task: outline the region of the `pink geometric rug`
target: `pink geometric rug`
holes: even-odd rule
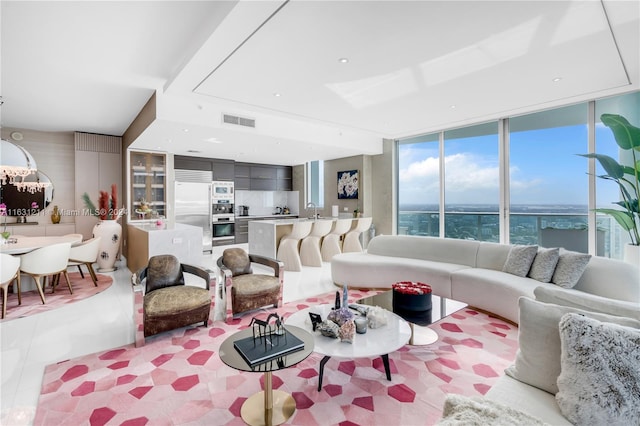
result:
[[[90,275],[86,272],[84,280],[78,272],[68,273],[71,286],[72,284],[73,294],[70,293],[65,279],[62,277],[59,284],[56,288],[55,293],[51,294],[51,288],[48,283],[44,291],[46,304],[42,304],[40,296],[37,290],[27,291],[21,291],[22,304],[18,306],[18,299],[17,294],[8,293],[7,309],[5,318],[0,321],[7,321],[28,316],[58,308],[67,304],[79,301],[95,295],[109,288],[113,284],[113,279],[109,276],[101,274],[97,274],[98,282],[97,288],[91,279]]]
[[[247,326],[253,315],[246,315],[232,324],[217,321],[208,328],[187,328],[148,338],[145,347],[137,349],[131,345],[62,362],[46,368],[34,425],[243,425],[239,410],[246,399],[263,388],[262,374],[240,372],[223,364],[218,355],[219,346],[230,334]],[[297,403],[296,411],[286,424],[301,425],[432,425],[440,419],[446,393],[455,393],[471,396],[483,396],[514,360],[517,347],[517,327],[470,308],[465,308],[430,326],[439,336],[439,340],[431,346],[406,346],[389,355],[392,380],[387,382],[380,357],[349,360],[332,358],[326,365],[322,391],[317,391],[318,369],[321,356],[314,353],[297,366],[273,372],[273,387],[292,394]],[[334,294],[287,304],[277,311],[284,316],[318,303],[333,303]],[[376,292],[350,291],[350,302]]]

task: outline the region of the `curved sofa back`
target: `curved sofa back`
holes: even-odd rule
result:
[[[376,255],[409,258],[465,265],[472,267],[501,271],[506,261],[511,246],[497,243],[432,237],[397,235],[380,235],[373,238],[369,243],[367,252]],[[589,293],[614,299],[640,303],[640,270],[633,265],[617,260],[601,257],[593,256],[580,279],[574,288]]]
[[[373,238],[369,243],[366,253],[385,256],[409,258],[447,263],[451,263],[465,265],[472,267],[476,267],[476,256],[480,242],[471,240],[445,239],[433,237],[412,236],[404,235],[380,235]]]

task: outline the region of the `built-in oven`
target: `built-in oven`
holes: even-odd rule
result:
[[[235,218],[233,200],[216,200],[212,205],[212,244],[215,246],[230,244],[235,243]]]
[[[214,214],[212,217],[212,244],[216,246],[229,244],[233,244],[235,240],[235,223],[233,214],[228,215],[222,214]]]

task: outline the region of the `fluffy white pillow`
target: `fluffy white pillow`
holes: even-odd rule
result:
[[[534,289],[535,300],[542,302],[572,307],[589,311],[603,313],[611,315],[629,317],[640,321],[640,303],[612,299],[605,297],[573,289],[565,289],[555,286],[539,286]]]
[[[530,269],[539,247],[535,245],[515,245],[511,247],[503,268],[503,272],[510,273],[522,277],[526,277]]]
[[[575,286],[582,275],[592,255],[571,251],[561,250],[558,261],[551,282],[563,288],[571,288]]]
[[[436,425],[441,426],[480,425],[505,426],[523,425],[532,426],[542,426],[547,424],[535,417],[511,407],[496,402],[491,400],[478,397],[467,397],[462,395],[452,394],[448,394],[443,407],[443,417]]]
[[[559,323],[562,316],[568,313],[578,313],[602,321],[609,322],[640,329],[640,321],[628,318],[590,312],[574,308],[544,303],[525,297],[519,297],[519,347],[514,364],[505,370],[506,374],[515,379],[553,394],[558,393],[557,378],[561,371],[560,358],[561,353],[560,344]]]
[[[556,400],[563,415],[571,422],[578,425],[640,425],[640,330],[602,322],[576,314],[568,314],[562,317],[559,326],[562,352],[561,361],[562,372],[558,378],[559,391],[556,395]]]
[[[557,264],[559,259],[559,248],[539,248],[527,276],[541,282],[548,283],[551,281]]]

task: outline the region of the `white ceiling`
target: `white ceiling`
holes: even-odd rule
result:
[[[166,1],[119,2],[1,1],[1,25],[1,126],[48,131],[77,131],[121,136],[153,93],[157,92],[156,119],[132,145],[137,148],[244,161],[293,165],[312,160],[381,153],[381,138],[399,138],[640,89],[640,1],[299,1]],[[223,112],[257,120],[255,129],[221,123]]]

